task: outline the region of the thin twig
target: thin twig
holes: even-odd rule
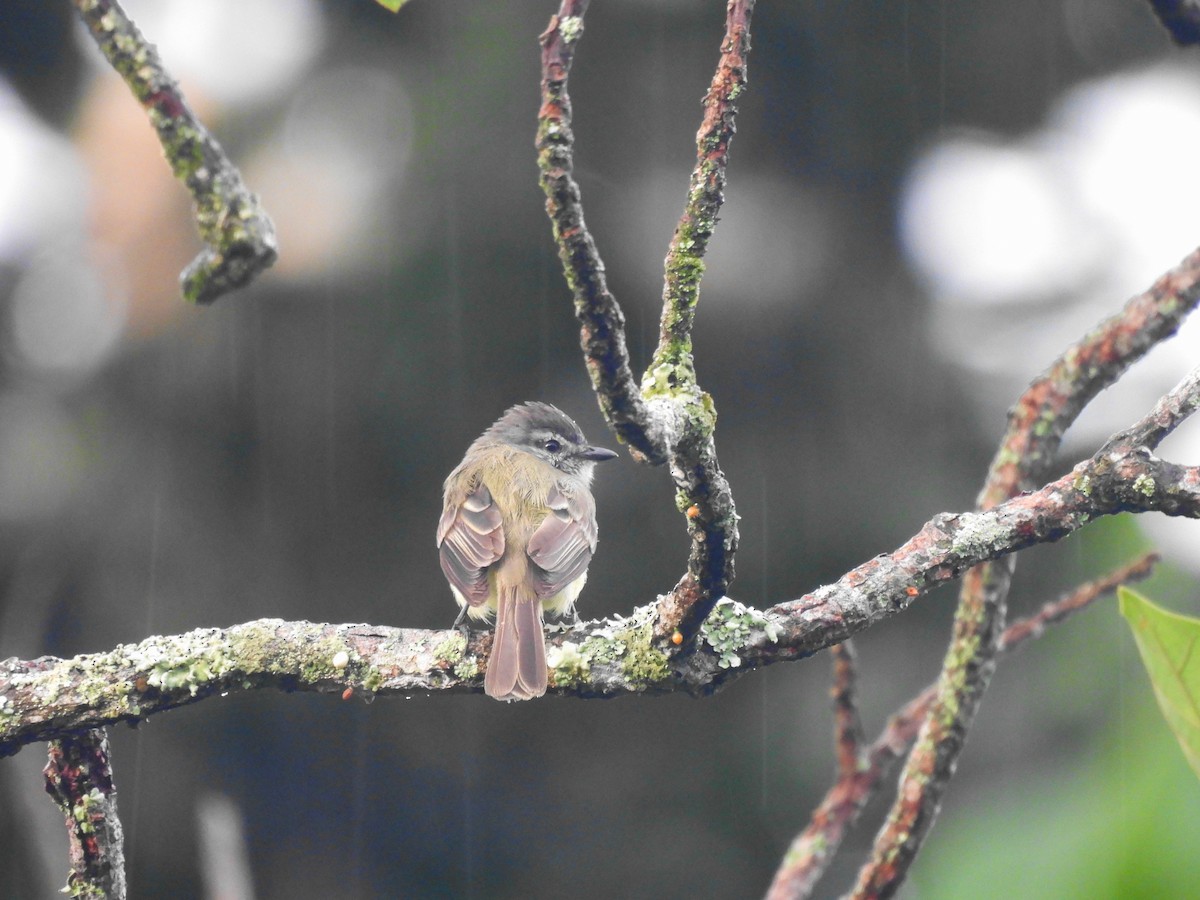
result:
[[[1156,449],[1162,441],[1195,411],[1200,401],[1200,367],[1197,367],[1156,404],[1153,410],[1130,429],[1115,436],[1108,442],[1107,449],[1119,444],[1144,447],[1150,450]]]
[[[613,430],[638,458],[655,465],[666,462],[668,441],[659,424],[649,412],[631,370],[626,342],[624,313],[608,288],[604,265],[584,220],[579,186],[573,178],[574,144],[572,113],[567,83],[577,44],[582,35],[588,0],[565,0],[540,39],[542,50],[541,104],[536,142],[541,184],[565,276],[574,298],[575,311],[581,327],[581,343],[587,368],[602,411]]]
[[[830,648],[833,661],[833,681],[831,690],[834,712],[835,751],[838,763],[839,778],[848,778],[861,767],[864,736],[856,700],[857,680],[856,655],[851,641],[845,641]]]
[[[1151,552],[1103,578],[1084,584],[1057,600],[1046,604],[1034,614],[1011,624],[1002,634],[999,646],[1000,653],[1009,653],[1018,649],[1028,641],[1041,637],[1047,626],[1058,623],[1101,597],[1114,592],[1118,586],[1148,578],[1161,558],[1157,552]]]
[[[907,762],[893,806],[876,840],[871,856],[860,872],[854,897],[889,896],[900,886],[938,811],[944,792],[992,672],[998,638],[1004,622],[1004,606],[1015,561],[1011,557],[965,576],[938,692]],[[984,511],[1039,482],[1050,470],[1063,435],[1081,411],[1102,389],[1115,382],[1131,364],[1175,331],[1200,298],[1200,253],[1198,249],[1063,355],[1028,389],[1010,413],[1008,430],[999,448],[978,501]],[[1094,458],[1091,470],[1104,467]],[[1139,477],[1154,478],[1148,470]]]
[[[704,254],[722,202],[729,143],[734,132],[735,100],[745,86],[750,20],[755,0],[728,0],[725,31],[717,70],[704,102],[705,113],[697,139],[697,160],[685,209],[668,251],[660,343],[639,389],[634,383],[626,346],[623,313],[607,287],[603,265],[584,220],[579,188],[572,176],[574,145],[567,81],[588,4],[585,0],[564,0],[542,36],[542,95],[537,142],[540,177],[556,242],[581,326],[581,345],[599,403],[611,427],[639,460],[656,464],[668,462],[676,488],[676,499],[691,538],[687,573],[659,604],[653,633],[660,646],[673,655],[689,653],[695,636],[714,604],[728,592],[738,540],[737,517],[730,488],[718,462],[713,436],[716,414],[711,398],[700,389],[695,378],[691,338]]]
[[[672,237],[665,262],[665,281],[659,343],[646,378],[657,388],[670,392],[695,384],[692,336],[700,282],[705,267],[703,261],[723,203],[730,144],[735,132],[736,108],[734,102],[745,89],[747,60],[750,48],[750,23],[755,0],[728,0],[725,32],[719,63],[704,101],[704,116],[697,134],[697,161],[692,173],[685,208]]]
[[[936,685],[930,685],[890,719],[880,735],[862,755],[864,763],[848,773],[839,757],[839,776],[813,813],[809,824],[794,840],[786,853],[767,893],[768,900],[800,900],[809,896],[862,810],[880,787],[895,761],[912,743],[935,697]],[[1118,585],[1148,577],[1160,557],[1151,553],[1103,578],[1082,585],[1060,599],[1046,604],[1036,613],[1012,624],[1004,631],[999,642],[1000,653],[1007,653],[1042,635],[1048,625],[1059,622],[1098,599],[1115,591]]]
[[[246,284],[276,260],[277,246],[274,225],[218,143],[194,115],[171,76],[167,73],[153,45],[147,42],[116,0],[72,0],[108,63],[120,74],[149,115],[175,176],[183,182],[192,195],[198,228],[206,247],[181,274],[182,293],[190,301],[205,305]]]
[[[96,900],[125,900],[126,882],[122,827],[117,812],[116,791],[110,766],[107,736],[103,729],[93,729],[49,742],[49,761],[44,770],[47,791],[63,812],[68,833],[71,869],[64,892],[71,896]]]
[[[663,397],[683,412],[683,425],[672,448],[670,467],[675,484],[677,504],[684,514],[691,540],[687,573],[658,606],[655,634],[660,638],[680,634],[683,647],[690,647],[693,637],[732,581],[739,535],[732,491],[718,461],[715,444],[716,411],[711,397],[698,386],[694,363],[692,335],[705,254],[723,203],[730,144],[735,132],[736,100],[746,87],[753,0],[727,0],[725,32],[718,64],[704,102],[704,114],[697,136],[697,159],[692,173],[686,204],[669,246],[666,259],[659,345],[643,378],[642,389],[647,398]]]

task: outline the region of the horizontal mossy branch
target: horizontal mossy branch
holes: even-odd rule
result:
[[[29,661],[9,659],[0,664],[0,756],[34,740],[68,735],[82,728],[138,721],[154,713],[196,702],[212,695],[265,688],[343,692],[348,688],[368,694],[385,691],[435,690],[462,681],[452,670],[465,656],[465,645],[458,633],[261,619],[227,629],[207,628],[173,636],[153,636],[137,644],[119,646],[110,651],[63,659],[45,657]],[[463,646],[453,645],[456,635]]]
[[[986,512],[939,515],[896,552],[870,560],[830,586],[761,612],[723,598],[688,652],[669,658],[654,637],[655,604],[644,605],[630,617],[585,623],[548,638],[552,693],[586,697],[679,692],[705,696],[750,669],[807,656],[902,611],[924,593],[981,562],[1064,537],[1098,517],[1125,511],[1157,511],[1200,518],[1200,468],[1179,467],[1155,459],[1143,448],[1107,449],[1062,479]],[[152,714],[227,693],[267,688],[340,693],[365,697],[439,691],[480,692],[492,635],[361,625],[339,625],[264,619],[224,629],[202,629],[66,659],[7,660],[0,663],[0,755],[10,755],[26,744],[120,722],[135,723]]]
[[[744,649],[743,661],[754,666],[777,661],[783,652],[802,657],[844,639],[901,610],[937,585],[957,579],[977,564],[1006,557],[1036,544],[1053,543],[1078,531],[1095,519],[1120,513],[1158,511],[1169,515],[1200,518],[1200,467],[1182,467],[1154,458],[1143,448],[1127,448],[1120,451],[1106,450],[1038,491],[1021,495],[988,511],[940,514],[928,522],[920,532],[893,553],[878,556],[811,594],[766,609],[767,619],[776,626],[776,641],[761,638],[757,646]]]
[[[135,723],[150,715],[219,695],[261,689],[328,692],[365,698],[439,691],[480,692],[492,632],[464,632],[262,619],[225,629],[207,628],[173,636],[156,636],[108,651],[63,659],[48,657],[27,661],[12,658],[0,662],[0,756],[9,755],[30,742],[72,735],[80,730],[123,722]],[[591,623],[555,637],[550,647],[557,660],[552,680],[558,692],[588,696],[659,689],[672,678],[664,654],[651,645],[649,607],[627,619]]]

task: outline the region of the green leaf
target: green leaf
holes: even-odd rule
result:
[[[395,14],[408,0],[376,0],[377,3]]]
[[[1129,623],[1164,717],[1174,733],[1192,770],[1200,777],[1200,651],[1200,620],[1164,610],[1137,593],[1122,586],[1118,591],[1120,612]]]

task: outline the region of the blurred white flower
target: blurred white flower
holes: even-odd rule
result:
[[[1018,145],[1006,146],[985,137],[963,135],[946,140],[932,147],[914,166],[903,189],[899,220],[901,242],[914,266],[945,302],[992,304],[1041,297],[1076,286],[1094,258],[1095,240],[1091,240],[1054,170],[1037,153]]]
[[[202,0],[125,0],[123,7],[147,40],[155,45],[168,71],[185,83],[185,91],[192,87],[218,104],[234,106],[266,102],[290,89],[316,58],[324,42],[325,28],[320,6],[313,0]],[[89,37],[81,38],[91,49],[88,56],[107,69]]]
[[[1047,142],[1057,155],[1059,168],[1082,207],[1114,237],[1118,253],[1105,259],[1115,276],[1128,281],[1131,291],[1146,286],[1200,243],[1196,212],[1200,202],[1200,179],[1196,178],[1196,151],[1200,144],[1200,83],[1196,69],[1162,67],[1086,84],[1066,95],[1048,126]]]
[[[942,139],[915,162],[900,202],[900,241],[910,261],[930,287],[934,346],[975,380],[971,392],[982,420],[998,433],[1005,410],[1037,374],[1074,341],[1150,285],[1200,243],[1200,182],[1193,177],[1200,138],[1200,81],[1194,68],[1166,66],[1117,75],[1077,87],[1062,98],[1041,131],[1013,141],[958,135]],[[1200,317],[1194,317],[1085,410],[1069,435],[1063,454],[1070,459],[1092,453],[1106,436],[1136,421],[1200,359]],[[1165,548],[1177,543],[1194,549],[1195,528],[1155,516],[1138,520]],[[1168,458],[1200,462],[1200,438],[1189,445],[1180,434]],[[1176,559],[1200,569],[1200,559],[1188,551]]]
[[[273,271],[276,277],[310,277],[314,272],[352,269],[374,261],[394,265],[400,243],[387,218],[394,210],[396,193],[406,173],[413,141],[414,115],[407,89],[394,75],[383,70],[356,66],[325,71],[307,81],[292,98],[277,139],[266,144],[244,168],[278,227],[281,246],[288,248]]]
[[[113,353],[123,332],[125,319],[123,306],[106,296],[101,279],[88,264],[82,247],[61,245],[38,255],[24,271],[13,293],[11,311],[11,327],[13,346],[19,361],[31,369],[61,373],[86,373],[96,368]]]
[[[6,81],[0,78],[0,263],[18,263],[50,237],[80,232],[83,226],[87,196],[83,170],[69,142],[46,126],[31,113]]]

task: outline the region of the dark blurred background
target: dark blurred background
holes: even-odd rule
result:
[[[278,222],[282,259],[250,289],[198,310],[178,299],[177,274],[198,248],[185,191],[171,179],[142,111],[88,43],[66,2],[5,0],[0,7],[0,656],[74,655],[162,634],[265,617],[445,628],[456,614],[432,544],[442,481],[472,439],[509,404],[536,397],[568,409],[596,443],[609,443],[579,357],[578,334],[542,207],[532,144],[538,100],[538,45],[554,3],[415,2],[394,17],[368,1],[130,2],[129,9]],[[971,506],[1011,402],[1063,347],[1199,243],[1194,155],[1200,143],[1200,67],[1170,44],[1140,0],[809,3],[759,3],[722,224],[714,240],[695,333],[700,379],[719,409],[718,448],[743,520],[735,598],[756,606],[794,597],[899,544],[936,512]],[[323,696],[258,693],[210,701],[111,733],[134,897],[312,897],[741,897],[758,895],[832,776],[825,656],[748,675],[717,696],[501,705],[476,695],[362,703]],[[1000,667],[939,820],[904,897],[1180,897],[1194,894],[1200,790],[1162,721],[1111,600],[1073,619]],[[703,97],[718,55],[723,2],[594,3],[571,83],[586,213],[626,313],[635,365],[645,365],[656,338],[662,258],[685,193]],[[601,542],[581,604],[585,618],[628,612],[676,583],[688,549],[668,475],[622,459],[597,473]],[[1120,520],[1023,556],[1011,601],[1016,615],[1156,544],[1168,560],[1147,591],[1176,610],[1198,613],[1196,523]],[[0,765],[0,897],[53,897],[67,871],[62,823],[40,788],[41,751],[34,746]],[[942,590],[859,640],[863,713],[869,733],[937,673],[956,595]],[[1196,360],[1200,336],[1192,327],[1097,402],[1064,448],[1063,469],[1140,414]],[[848,841],[821,896],[845,890],[886,806],[877,802]],[[1200,459],[1200,432],[1187,427],[1164,450],[1183,463]]]

